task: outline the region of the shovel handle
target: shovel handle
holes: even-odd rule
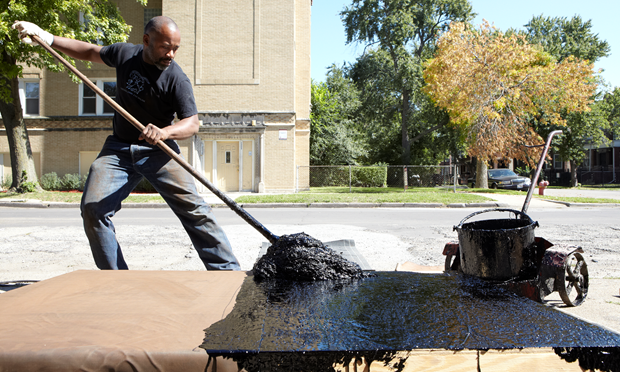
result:
[[[278,240],[278,237],[272,233],[243,209],[232,199],[215,187],[212,183],[196,170],[184,159],[169,147],[165,142],[158,140],[156,145],[203,184],[229,207],[273,244]],[[32,35],[31,38],[50,53],[56,58],[73,73],[77,76],[91,89],[101,97],[115,110],[119,113],[141,132],[146,128],[114,100],[99,88],[82,73],[67,61],[50,46],[43,41],[36,35]]]

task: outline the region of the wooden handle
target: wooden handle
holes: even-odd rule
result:
[[[278,240],[278,236],[271,233],[268,229],[255,219],[242,208],[232,199],[215,187],[212,183],[196,170],[183,158],[169,147],[165,142],[158,140],[156,145],[166,153],[193,176],[203,184],[229,207],[259,232],[273,244]],[[119,113],[141,132],[146,128],[114,100],[99,88],[82,73],[67,61],[50,46],[43,41],[36,35],[32,35],[31,38],[55,57],[73,73],[77,76],[91,89],[101,97],[115,110]]]

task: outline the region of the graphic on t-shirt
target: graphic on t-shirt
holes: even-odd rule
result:
[[[127,90],[131,92],[136,95],[138,95],[142,90],[143,92],[144,88],[145,83],[148,83],[147,79],[141,76],[137,71],[133,70],[130,74],[128,79],[127,82]]]

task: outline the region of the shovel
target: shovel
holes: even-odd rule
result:
[[[229,207],[267,239],[272,244],[276,243],[280,237],[275,235],[238,205],[235,201],[219,190],[206,178],[192,167],[189,163],[174,151],[165,143],[160,140],[157,142],[157,146],[166,153],[193,176],[203,184]],[[99,88],[83,74],[67,61],[51,47],[44,42],[37,35],[32,35],[31,38],[55,57],[72,72],[77,76],[91,89],[104,99],[110,106],[124,117],[141,132],[146,128],[122,107]]]

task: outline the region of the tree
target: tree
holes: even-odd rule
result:
[[[525,29],[524,33],[529,44],[542,46],[543,50],[550,54],[555,58],[557,62],[561,62],[568,57],[572,56],[580,60],[586,60],[593,63],[602,57],[608,57],[610,50],[610,45],[605,41],[600,41],[598,35],[593,34],[591,20],[584,22],[578,14],[570,19],[563,17],[543,17],[542,15],[533,17],[529,23],[525,25]]]
[[[477,31],[463,23],[453,23],[449,31],[440,38],[436,57],[429,61],[424,72],[424,78],[428,84],[427,91],[436,103],[448,111],[452,122],[463,127],[466,132],[469,146],[468,153],[482,162],[497,158],[511,159],[516,158],[533,165],[538,152],[527,147],[541,143],[542,139],[532,128],[530,119],[535,117],[538,122],[554,125],[566,125],[562,114],[586,111],[596,88],[591,64],[581,61],[577,61],[570,57],[557,64],[551,55],[529,45],[524,36],[515,34],[505,35],[485,22]],[[477,179],[477,188],[482,185]]]
[[[569,19],[562,17],[546,17],[541,16],[534,17],[525,27],[524,35],[530,44],[539,45],[560,63],[570,57],[594,63],[599,59],[609,55],[610,47],[606,41],[599,40],[598,36],[591,31],[591,21],[584,22],[579,15]],[[571,186],[576,187],[578,183],[577,174],[577,167],[586,157],[586,144],[598,145],[607,140],[605,133],[610,127],[607,103],[601,101],[602,97],[592,97],[595,101],[591,106],[591,111],[573,113],[565,117],[569,131],[564,131],[563,135],[557,140],[557,150],[563,160],[570,161],[571,175]],[[554,129],[542,124],[537,131],[542,132],[549,132]]]
[[[23,117],[22,104],[19,96],[18,83],[25,65],[58,72],[63,70],[63,66],[57,63],[51,55],[37,46],[30,46],[19,41],[17,31],[11,29],[12,24],[18,20],[33,22],[53,34],[88,41],[97,40],[105,45],[126,40],[131,27],[125,23],[115,4],[106,0],[35,0],[29,1],[3,0],[0,15],[0,33],[4,36],[0,46],[0,111],[9,142],[12,172],[12,182],[11,189],[21,192],[30,190],[37,181],[28,135]],[[147,0],[135,0],[145,6]],[[67,58],[74,64],[73,59]]]
[[[400,95],[396,94],[398,83],[394,80],[391,59],[386,51],[379,49],[364,53],[348,70],[348,75],[355,83],[360,93],[359,130],[365,134],[369,145],[367,163],[374,164],[379,163],[402,164],[401,129],[402,120]],[[435,164],[445,159],[449,153],[454,153],[455,131],[447,127],[449,118],[446,112],[436,107],[421,89],[417,88],[411,92],[410,103],[412,109],[410,113],[410,122],[416,124],[409,126],[408,134],[411,152],[407,164]],[[414,78],[422,82],[422,71],[421,67]]]
[[[424,59],[431,55],[435,42],[442,33],[447,30],[449,23],[455,21],[468,21],[474,18],[471,6],[467,0],[353,0],[352,5],[341,12],[347,35],[347,43],[356,42],[366,43],[366,47],[376,46],[378,51],[382,51],[389,59],[389,78],[393,83],[389,86],[391,93],[398,101],[398,114],[400,118],[401,148],[401,164],[409,164],[411,159],[411,148],[410,125],[415,125],[412,113],[418,110],[412,97],[422,89],[421,64]]]
[[[586,145],[598,145],[606,142],[610,139],[607,137],[609,126],[609,120],[611,108],[607,102],[603,99],[599,99],[590,105],[590,110],[586,112],[579,112],[566,115],[567,126],[571,130],[564,130],[562,135],[559,139],[557,145],[557,152],[564,161],[570,161],[571,175],[571,186],[574,187],[578,186],[577,175],[577,167],[586,157],[587,152]],[[545,128],[549,131],[555,128]]]
[[[343,69],[332,65],[328,72],[325,83],[312,81],[311,88],[311,107],[310,164],[315,165],[353,165],[358,164],[358,159],[364,156],[366,151],[365,140],[356,128],[356,114],[360,104],[358,96],[358,92],[352,82],[344,76]]]

